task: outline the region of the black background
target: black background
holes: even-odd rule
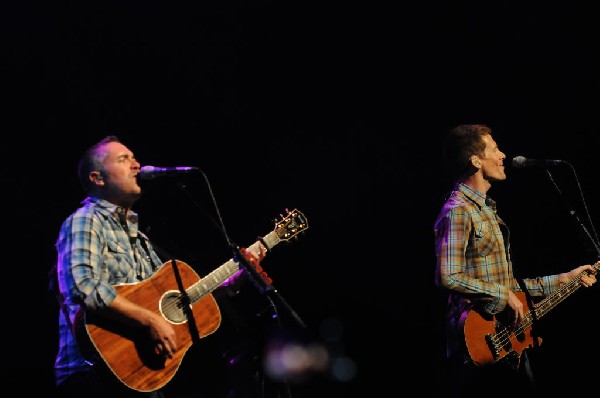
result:
[[[117,134],[144,165],[195,165],[204,172],[184,176],[185,191],[167,176],[144,184],[145,196],[135,205],[146,231],[160,245],[204,275],[231,257],[231,249],[206,215],[216,216],[207,180],[231,239],[244,247],[273,229],[273,221],[288,208],[304,212],[310,228],[291,244],[275,248],[263,264],[283,298],[307,326],[308,335],[331,352],[332,368],[292,384],[292,396],[355,396],[383,391],[418,391],[444,395],[442,297],[433,285],[433,222],[452,184],[440,159],[442,134],[459,123],[487,123],[506,158],[508,180],[495,184],[489,194],[498,201],[499,213],[511,227],[513,255],[522,274],[537,276],[567,271],[580,264],[596,262],[597,254],[571,209],[593,236],[599,220],[598,116],[597,5],[575,3],[550,5],[545,2],[428,2],[417,4],[386,2],[292,2],[267,0],[203,2],[115,1],[91,2],[10,2],[2,14],[3,140],[6,258],[5,352],[12,380],[23,392],[38,386],[49,389],[56,344],[56,304],[46,285],[60,223],[84,199],[74,172],[81,151],[107,134]],[[595,380],[599,289],[595,287],[573,295],[544,318],[538,327],[544,341],[536,365],[539,379],[551,396],[563,386],[584,392]],[[218,368],[214,358],[191,350],[172,384],[192,391],[213,379],[203,368]],[[201,344],[229,347],[230,312],[248,315],[238,301],[262,301],[250,284],[240,293],[253,299],[235,298],[223,302],[224,324]],[[569,161],[550,169],[553,181],[542,168],[512,169],[510,159],[516,155]],[[336,378],[333,361],[340,359],[354,364],[357,373],[347,381]]]

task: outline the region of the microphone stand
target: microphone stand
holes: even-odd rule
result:
[[[306,328],[306,325],[296,312],[274,287],[272,284],[267,283],[263,277],[240,251],[240,247],[232,243],[231,242],[230,246],[234,254],[234,256],[240,263],[250,278],[253,284],[262,294],[269,295],[274,295],[278,300],[285,307],[292,317],[302,328]],[[277,314],[277,308],[273,303],[274,310]],[[270,250],[267,246],[267,251]]]
[[[265,280],[249,262],[245,256],[240,252],[240,247],[232,242],[227,232],[221,217],[213,194],[208,179],[204,173],[200,170],[206,181],[216,212],[219,217],[220,223],[217,223],[213,217],[209,215],[207,211],[194,200],[187,190],[185,184],[180,181],[176,184],[184,192],[196,207],[202,211],[205,215],[225,238],[229,246],[233,253],[233,257],[237,259],[253,284],[261,294],[275,296],[281,304],[282,304],[299,326],[306,329],[306,324],[272,284],[268,284]],[[271,301],[275,313],[278,313],[275,304]],[[268,252],[271,249],[261,242]]]
[[[562,192],[554,180],[552,175],[548,169],[545,169],[547,175],[549,179],[563,200],[567,208],[570,215],[574,217],[578,224],[582,229],[585,234],[589,239],[589,240],[595,249],[596,250],[598,259],[600,259],[600,245],[597,240],[597,237],[595,240],[594,238],[585,225],[580,219],[577,214],[569,204],[565,198]]]
[[[569,214],[574,217],[580,226],[595,248],[598,254],[598,259],[600,259],[600,246],[589,231],[583,222],[579,218],[577,214],[567,202],[561,190],[555,181],[550,171],[545,167],[545,171],[549,179],[559,194],[569,211]],[[535,347],[539,346],[539,340],[537,334],[536,327],[538,319],[536,313],[533,309],[535,308],[530,295],[522,279],[516,278],[525,294],[527,302],[531,310],[532,319],[531,334],[533,338],[534,346]],[[566,163],[570,165],[567,161]]]

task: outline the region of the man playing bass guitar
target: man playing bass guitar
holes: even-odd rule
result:
[[[497,213],[496,204],[487,194],[493,182],[506,180],[504,161],[506,157],[492,137],[492,131],[487,125],[465,124],[450,130],[444,146],[446,160],[455,178],[453,190],[447,198],[434,225],[436,261],[436,284],[448,293],[446,320],[447,336],[448,381],[452,384],[449,396],[458,397],[481,396],[508,396],[516,390],[520,396],[534,397],[537,392],[525,349],[532,345],[531,324],[537,313],[528,310],[525,289],[531,296],[544,297],[548,300],[541,309],[551,308],[554,302],[581,286],[588,287],[595,283],[599,264],[579,266],[566,273],[520,280],[515,279],[510,253],[509,229]]]

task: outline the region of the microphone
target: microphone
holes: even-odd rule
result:
[[[522,156],[517,156],[512,159],[512,163],[513,167],[519,168],[533,166],[553,166],[561,164],[566,162],[562,160],[538,159],[529,159]]]
[[[198,167],[188,167],[186,166],[170,167],[141,166],[138,177],[143,180],[147,180],[162,176],[168,176],[177,175],[182,173],[186,173],[198,170]]]

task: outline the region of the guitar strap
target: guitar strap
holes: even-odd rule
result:
[[[165,250],[153,243],[152,246],[155,252],[158,253],[159,257],[164,260],[165,259],[173,260],[175,258],[172,256]],[[147,241],[145,236],[141,236],[143,237],[139,240],[149,257],[150,256],[150,252]]]

